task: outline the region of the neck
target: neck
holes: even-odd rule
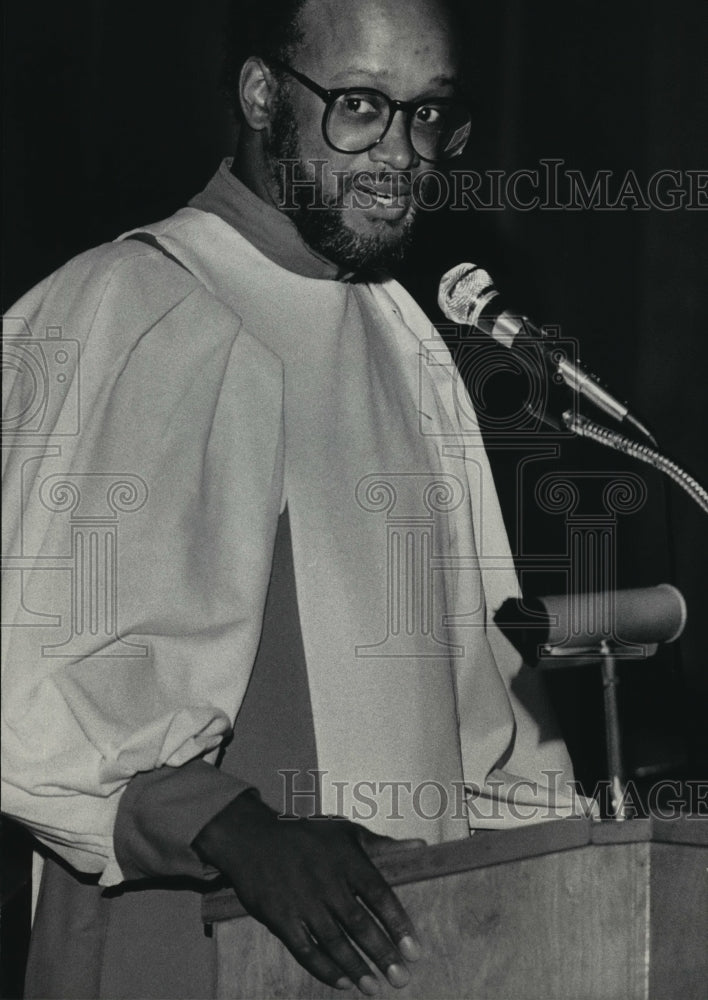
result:
[[[267,204],[278,209],[279,199],[275,182],[271,174],[271,170],[262,139],[262,133],[255,133],[246,126],[242,125],[236,152],[231,167],[231,173],[257,196]]]

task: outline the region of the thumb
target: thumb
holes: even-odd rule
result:
[[[399,839],[375,833],[363,827],[359,827],[357,832],[360,844],[370,858],[378,857],[389,854],[394,854],[398,852],[419,849],[426,847],[426,841],[419,838],[411,838]]]

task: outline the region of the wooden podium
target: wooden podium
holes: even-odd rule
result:
[[[514,830],[477,833],[469,840],[384,856],[377,862],[416,924],[426,956],[414,966],[411,984],[399,991],[382,982],[380,996],[422,1000],[611,1000],[704,1000],[708,995],[708,820],[689,817],[677,820],[635,820],[600,824],[583,818],[556,821]],[[233,892],[223,891],[204,898],[204,922],[212,924],[218,951],[217,997],[249,1000],[341,998],[350,995],[326,987],[303,971],[277,939],[242,910]]]

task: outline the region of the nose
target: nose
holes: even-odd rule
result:
[[[385,135],[380,142],[369,150],[369,158],[376,163],[385,163],[392,169],[405,170],[418,165],[419,160],[410,140],[407,116],[401,109],[397,109]]]

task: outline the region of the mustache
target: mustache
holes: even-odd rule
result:
[[[351,207],[367,209],[381,199],[393,206],[406,207],[410,210],[428,209],[428,194],[436,178],[439,187],[439,173],[433,169],[421,171],[415,169],[393,170],[389,168],[333,169],[333,164],[327,159],[304,160],[300,157],[290,156],[272,161],[273,173],[278,187],[279,199],[278,207],[285,211],[302,210],[343,210]]]
[[[343,179],[345,194],[354,189],[389,196],[395,199],[409,197],[412,191],[413,181],[412,171],[385,171],[361,170],[346,174]]]

